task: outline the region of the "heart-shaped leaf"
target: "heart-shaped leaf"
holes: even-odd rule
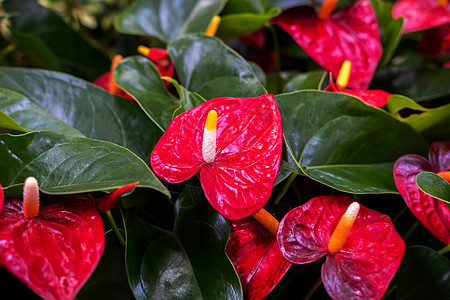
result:
[[[250,218],[246,218],[239,220],[230,220],[230,226],[232,230],[226,250],[227,254],[230,258],[240,278],[244,293],[245,299],[262,299],[274,288],[291,266],[291,263],[284,258],[277,244],[276,237],[255,220]]]
[[[274,182],[277,176],[281,158],[282,142],[281,120],[275,100],[272,95],[266,94],[259,97],[249,98],[220,98],[209,100],[186,112],[179,115],[174,119],[153,150],[151,157],[152,170],[162,179],[171,183],[177,183],[187,180],[201,170],[200,176],[202,186],[208,200],[215,209],[227,218],[236,219],[246,217],[262,208],[269,199]],[[203,144],[206,119],[211,110],[215,110],[217,114],[217,125],[215,143],[214,157],[212,162],[207,162],[203,155]]]
[[[425,193],[434,198],[436,198],[450,204],[450,184],[445,179],[438,175],[432,172],[421,172],[416,175],[415,181],[417,186]]]
[[[212,1],[208,0],[174,0],[170,1],[162,0],[155,0],[151,1],[143,0],[137,0],[124,11],[117,16],[115,20],[115,27],[119,32],[136,35],[149,35],[157,38],[164,42],[168,43],[178,37],[190,33],[204,33],[213,17],[219,14],[225,4],[225,0]]]
[[[352,72],[349,81],[349,86],[356,89],[367,89],[375,71],[382,52],[382,46],[380,41],[376,16],[368,0],[362,0],[335,11],[328,17],[324,19],[319,19],[316,12],[312,7],[304,6],[295,7],[285,11],[279,16],[273,19],[272,22],[287,31],[291,36],[306,52],[313,59],[336,77],[339,73],[342,63],[346,60],[352,60]]]
[[[422,30],[450,23],[450,7],[447,5],[441,6],[437,0],[399,0],[393,5],[392,14],[394,18],[404,17],[404,21],[403,32],[406,33]]]
[[[0,88],[0,109],[20,124],[27,130],[19,130],[10,124],[13,128],[2,126],[3,127],[25,132],[27,131],[40,130],[50,130],[65,134],[83,136],[79,131],[68,125],[45,110],[34,102],[27,98],[23,95],[11,90]]]
[[[450,275],[450,261],[445,257],[439,254],[435,251],[429,248],[422,246],[413,246],[407,248],[401,265],[398,274],[398,295],[397,299],[405,300],[426,299],[446,299],[450,293],[450,286],[447,281]]]
[[[225,219],[213,210],[205,200],[200,189],[186,187],[181,193],[177,203],[176,218],[176,223],[173,233],[152,225],[134,216],[129,212],[123,211],[127,240],[126,263],[130,284],[137,299],[234,299],[242,299],[242,291],[240,287],[239,279],[224,251],[229,234],[228,224]]]
[[[252,97],[261,95],[266,92],[254,72],[252,68],[243,58],[217,38],[200,35],[189,35],[178,39],[170,43],[168,49],[178,75],[183,86],[190,91],[197,92],[206,99],[210,99],[220,97]]]
[[[126,147],[143,159],[147,161],[150,153],[161,135],[161,131],[140,109],[136,104],[113,95],[85,81],[63,73],[21,68],[0,68],[0,87],[11,89],[21,94],[61,121],[76,129],[84,135],[91,138],[109,141]],[[32,118],[35,112],[31,111],[32,117],[25,111],[22,118]]]
[[[19,39],[19,45],[26,46],[22,48],[26,52],[41,50],[40,53],[33,53],[32,56],[37,57],[41,61],[53,57],[48,50],[51,50],[57,58],[59,63],[78,76],[88,80],[92,80],[109,69],[110,62],[107,57],[83,38],[80,34],[76,32],[61,19],[56,13],[32,0],[7,0],[2,3],[3,8],[14,17],[11,18],[13,28],[29,37],[34,36],[39,42],[34,41],[41,47],[34,49],[30,49],[28,43],[24,45]],[[47,48],[43,44],[48,46]]]
[[[23,183],[27,177],[32,176],[38,179],[41,190],[48,193],[78,193],[101,190],[114,189],[139,180],[141,187],[148,187],[169,195],[168,191],[159,181],[144,162],[127,149],[111,143],[74,136],[69,136],[43,131],[17,136],[13,136],[6,134],[0,135],[0,181],[6,187]]]
[[[167,128],[173,117],[173,113],[179,106],[179,102],[167,89],[161,79],[161,75],[150,60],[141,56],[135,56],[124,59],[114,70],[114,78],[116,82],[121,88],[134,97],[146,113],[155,123],[163,131]]]
[[[419,189],[415,182],[415,177],[420,173],[425,171],[437,173],[450,170],[450,142],[436,142],[430,147],[429,156],[429,160],[421,156],[412,154],[402,156],[395,162],[394,169],[394,177],[397,188],[411,211],[420,222],[434,235],[445,244],[450,244],[450,209],[445,203],[426,194]]]
[[[102,254],[104,247],[104,237],[103,222],[94,205],[94,200],[90,195],[80,196],[59,196],[51,202],[41,205],[39,215],[32,219],[27,219],[22,212],[22,201],[15,198],[7,198],[0,217],[0,241],[2,245],[0,249],[0,264],[21,280],[36,293],[46,299],[73,299],[95,268]]]
[[[305,73],[301,73],[295,76],[289,80],[283,88],[283,92],[285,93],[297,91],[305,89],[319,89],[321,86],[325,76],[327,72],[319,71],[313,71]]]
[[[380,299],[385,292],[396,272],[405,250],[405,244],[396,231],[388,216],[369,209],[361,205],[359,212],[342,247],[338,252],[332,253],[328,248],[331,236],[348,206],[353,202],[352,198],[346,195],[337,195],[335,196],[322,196],[311,199],[305,204],[292,210],[286,214],[280,223],[277,238],[281,250],[286,259],[294,263],[303,264],[315,261],[327,254],[326,260],[322,267],[322,280],[328,294],[334,299],[353,299],[357,297],[372,299]]]
[[[283,130],[288,153],[287,161],[292,171],[300,173],[298,169],[315,180],[342,191],[358,193],[393,193],[397,192],[392,174],[392,166],[396,159],[402,155],[409,153],[426,153],[429,144],[407,125],[397,120],[383,111],[372,107],[349,95],[316,91],[301,91],[288,94],[281,94],[276,97],[283,122]]]

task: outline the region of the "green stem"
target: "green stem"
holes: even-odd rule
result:
[[[266,25],[270,31],[272,36],[274,50],[275,58],[275,67],[276,89],[275,94],[277,94],[281,92],[281,81],[280,72],[281,74],[280,50],[279,43],[275,28],[272,24],[268,23]]]
[[[278,197],[274,200],[273,204],[277,204],[279,203],[281,199],[285,194],[296,177],[297,175],[298,174],[293,172],[288,178],[285,184],[280,192],[277,196]]]
[[[405,235],[403,239],[405,241],[409,238],[416,229],[420,224],[420,222],[416,221],[410,228],[406,234]]]
[[[305,295],[303,298],[303,300],[308,300],[314,293],[321,284],[322,282],[321,277],[319,277],[314,284],[310,289]]]
[[[107,212],[106,210],[106,215],[110,224],[117,239],[122,246],[125,247],[126,243],[117,226],[112,215],[110,210],[108,210]]]
[[[400,212],[396,215],[392,221],[392,223],[396,223],[396,222],[408,209],[407,205],[406,207],[405,205]]]
[[[450,244],[449,244],[443,248],[437,252],[441,255],[442,255],[450,251]]]

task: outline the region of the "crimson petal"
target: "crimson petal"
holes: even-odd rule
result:
[[[429,152],[430,161],[418,155],[405,155],[396,160],[394,167],[394,177],[397,188],[410,210],[421,223],[437,238],[445,244],[450,244],[450,209],[445,203],[426,194],[419,189],[415,183],[415,178],[418,173],[425,171],[434,172],[436,173],[450,170],[450,142],[433,143]]]
[[[105,73],[100,76],[93,81],[93,84],[100,87],[105,90],[109,91],[110,79],[111,73],[109,72],[107,73]],[[117,95],[129,100],[135,102],[134,98],[130,95],[121,89],[119,89],[117,93]]]
[[[138,182],[134,182],[121,187],[115,190],[111,193],[101,198],[96,201],[96,208],[101,211],[107,211],[112,209],[118,202],[123,194],[127,192],[138,185],[140,183]]]
[[[291,265],[283,256],[277,245],[276,237],[272,234],[258,222],[250,218],[230,221],[232,230],[226,250],[227,254],[230,258],[239,276],[244,293],[244,298],[253,300],[262,299],[274,288],[288,270]]]
[[[301,6],[292,8],[285,11],[271,21],[282,28],[291,35],[294,40],[302,47],[309,56],[326,69],[334,74],[339,74],[342,63],[346,60],[352,60],[352,73],[349,82],[349,86],[356,89],[367,89],[375,71],[377,64],[382,52],[382,46],[380,41],[376,15],[368,0],[361,0],[334,12],[328,18],[319,19],[313,7]]]
[[[418,51],[423,55],[429,57],[442,57],[450,55],[450,23],[438,27],[427,30],[420,40],[418,44]]]
[[[277,175],[281,158],[282,142],[282,131],[280,114],[273,95],[266,94],[259,97],[249,98],[219,98],[210,100],[192,109],[177,116],[171,123],[153,150],[151,157],[151,166],[157,176],[170,183],[178,183],[186,180],[195,174],[201,169],[200,180],[207,199],[218,212],[229,219],[238,219],[248,216],[262,208],[268,200]],[[203,133],[207,116],[210,110],[215,110],[218,116],[217,125],[217,148],[214,162],[209,164],[204,161],[202,155],[202,147]]]
[[[404,17],[403,30],[402,28],[403,33],[407,33],[426,29],[450,23],[450,5],[443,7],[439,5],[437,0],[400,0],[395,3],[392,10],[392,14],[394,18]]]
[[[94,199],[90,196],[72,196],[61,198],[56,202],[45,206],[41,206],[39,214],[35,219],[26,219],[22,211],[22,201],[15,198],[7,198],[0,219],[0,264],[21,280],[36,293],[45,299],[73,299],[96,267],[104,249],[104,230],[102,220],[94,206]]]

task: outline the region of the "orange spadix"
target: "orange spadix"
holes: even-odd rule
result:
[[[112,94],[117,94],[119,90],[119,88],[116,84],[115,82],[113,73],[114,69],[119,62],[123,60],[123,57],[120,55],[115,55],[112,61],[110,69],[109,86],[109,87],[108,91]]]
[[[340,251],[346,240],[353,225],[353,224],[357,217],[360,209],[359,203],[353,202],[349,206],[336,227],[329,241],[328,249],[331,253],[335,253]]]
[[[443,7],[447,6],[448,2],[448,0],[438,0],[438,5]]]
[[[445,172],[440,172],[436,174],[440,176],[443,178],[448,182],[450,182],[450,171],[443,171]]]
[[[217,118],[217,113],[215,110],[211,110],[208,114],[206,122],[203,136],[202,151],[203,158],[206,163],[210,163],[214,162],[216,153],[216,140]]]
[[[39,189],[37,180],[33,177],[28,177],[25,181],[23,191],[23,212],[26,218],[31,219],[37,217],[39,213]]]
[[[216,33],[218,28],[221,21],[221,17],[219,16],[214,16],[206,31],[205,30],[205,35],[213,37]]]
[[[150,48],[147,47],[142,45],[140,45],[137,47],[137,51],[142,55],[146,57],[148,57],[150,52]]]
[[[279,223],[272,215],[263,208],[258,211],[252,214],[253,219],[254,218],[267,229],[274,235],[278,235],[277,234]]]
[[[338,1],[339,0],[325,0],[322,4],[318,13],[318,18],[320,19],[324,19],[328,17],[330,15]]]
[[[351,68],[351,61],[347,60],[346,60],[342,63],[341,68],[336,81],[337,85],[338,85],[342,88],[346,88],[348,84],[350,76]]]

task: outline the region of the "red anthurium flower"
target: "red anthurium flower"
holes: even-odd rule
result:
[[[239,276],[244,293],[244,298],[250,300],[263,299],[276,285],[280,281],[291,265],[283,256],[278,246],[275,235],[273,234],[258,222],[252,218],[247,218],[243,219],[230,221],[231,233],[229,241],[226,248],[226,253],[230,258]]]
[[[121,196],[139,184],[139,182],[133,182],[135,183],[128,184],[124,186],[117,189],[108,195],[96,200],[96,208],[101,211],[106,211],[110,210],[117,204],[120,199]]]
[[[116,55],[113,59],[110,70],[110,72],[106,73],[95,79],[93,83],[98,86],[108,91],[112,94],[120,96],[134,102],[135,101],[133,97],[121,89],[116,85],[114,81],[114,77],[112,76],[115,66],[124,58],[120,55]]]
[[[142,45],[138,47],[138,52],[147,57],[155,63],[155,67],[159,72],[162,77],[172,77],[174,69],[173,66],[173,62],[170,60],[168,52],[166,49],[156,48],[149,48]],[[165,80],[165,85],[168,86],[169,82]]]
[[[335,196],[321,196],[312,199],[305,204],[288,212],[280,223],[277,236],[278,243],[285,258],[293,263],[302,264],[313,262],[326,255],[326,260],[322,267],[322,280],[327,293],[334,299],[379,299],[383,296],[401,261],[406,246],[396,231],[388,216],[366,208],[356,202],[350,197],[346,195],[337,195]]]
[[[315,61],[333,74],[338,74],[342,64],[346,59],[351,59],[354,69],[348,85],[356,89],[367,89],[375,71],[378,61],[381,56],[382,50],[375,13],[370,4],[369,0],[361,0],[327,15],[320,17],[312,7],[304,6],[294,7],[285,11],[271,21],[285,30],[305,51]]]
[[[104,229],[102,220],[95,208],[93,199],[90,195],[78,196],[58,196],[58,200],[39,205],[39,192],[35,178],[28,178],[25,183],[23,201],[15,198],[6,198],[0,219],[0,264],[21,280],[31,289],[44,299],[73,299],[96,267],[104,249]]]
[[[421,156],[413,154],[404,155],[397,160],[394,165],[394,177],[397,188],[411,211],[420,222],[435,236],[446,245],[450,243],[450,209],[445,203],[426,194],[419,189],[415,183],[415,176],[419,173],[425,171],[434,172],[439,174],[448,180],[450,179],[450,142],[436,142],[431,145],[429,152],[429,160]]]
[[[218,212],[229,219],[238,219],[251,215],[263,207],[269,198],[280,165],[282,146],[282,134],[281,119],[276,102],[273,95],[266,94],[261,96],[252,98],[219,98],[210,100],[196,107],[177,116],[169,126],[155,147],[151,155],[151,166],[156,175],[170,183],[178,183],[186,180],[200,171],[200,180],[207,199]]]
[[[447,0],[399,0],[393,5],[392,14],[394,18],[404,17],[403,33],[418,31],[450,23],[450,6]]]
[[[450,23],[438,27],[427,30],[427,31],[420,40],[418,44],[418,52],[427,57],[435,57],[450,56]]]
[[[345,60],[341,68],[340,72],[337,78],[337,82],[335,84],[331,75],[330,78],[330,85],[325,88],[325,91],[345,93],[356,97],[367,104],[376,107],[382,107],[388,103],[388,99],[391,94],[382,90],[363,90],[347,89],[346,87],[348,80],[350,76],[351,63],[349,60]]]

